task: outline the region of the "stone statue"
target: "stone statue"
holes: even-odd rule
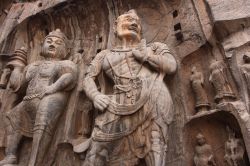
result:
[[[215,161],[214,156],[211,145],[207,144],[206,141],[205,137],[200,133],[196,135],[197,144],[195,148],[195,151],[194,162],[196,166],[216,166],[216,162]]]
[[[228,166],[244,166],[246,165],[244,161],[244,157],[245,149],[244,144],[242,139],[238,138],[236,138],[235,133],[228,127],[227,126],[228,136],[229,134],[228,139],[225,144],[225,154],[224,159]]]
[[[210,107],[207,96],[206,92],[204,88],[204,78],[202,73],[197,71],[196,67],[193,67],[192,69],[192,73],[190,77],[190,78],[192,89],[194,93],[196,102],[196,106],[195,106],[197,111],[200,112],[204,111],[208,111],[208,110]]]
[[[141,22],[135,10],[131,10],[118,17],[114,25],[114,30],[117,41],[115,49],[101,51],[96,56],[90,65],[84,83],[84,87],[86,94],[93,102],[96,109],[100,111],[99,115],[96,117],[93,131],[90,140],[83,143],[82,147],[82,151],[88,149],[83,166],[92,165],[136,165],[140,159],[145,159],[147,165],[161,166],[165,165],[165,153],[167,149],[167,142],[168,136],[167,129],[173,118],[173,103],[168,89],[163,80],[165,75],[175,73],[177,66],[176,61],[166,45],[162,43],[157,42],[147,45],[144,39],[141,40]],[[101,93],[98,89],[94,81],[97,77],[104,78],[99,81],[101,88]],[[113,81],[107,82],[108,79]],[[113,85],[113,88],[109,88]]]
[[[37,61],[26,66],[21,83],[22,86],[27,85],[26,95],[20,103],[9,112],[8,112],[6,116],[8,124],[7,129],[7,134],[6,157],[0,162],[0,166],[16,164],[17,162],[17,151],[21,138],[24,136],[33,138],[29,166],[42,165],[43,156],[47,150],[55,130],[56,125],[59,118],[65,108],[67,101],[68,93],[74,86],[77,76],[77,72],[76,65],[72,62],[68,60],[63,60],[69,52],[68,45],[68,41],[65,35],[58,29],[51,32],[45,39],[42,49],[41,54],[45,59],[41,61]],[[16,77],[9,81],[11,81],[13,85],[20,86],[16,84]],[[14,65],[14,68],[18,68],[18,65]]]
[[[210,68],[210,75],[209,80],[213,86],[215,90],[216,93],[215,100],[216,103],[220,103],[232,101],[234,98],[235,100],[235,96],[233,92],[230,84],[227,77],[226,67],[223,61],[216,61],[212,63],[209,68]]]

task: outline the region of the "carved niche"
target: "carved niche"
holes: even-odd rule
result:
[[[249,165],[250,145],[249,62],[250,21],[248,0],[206,0],[202,1],[190,0],[125,0],[121,1],[115,0],[41,0],[0,0],[0,67],[1,71],[0,88],[0,165],[41,166],[74,166],[103,165],[118,166],[122,165],[137,166],[162,166]]]

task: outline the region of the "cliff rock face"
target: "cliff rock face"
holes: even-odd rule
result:
[[[222,166],[249,166],[250,148],[250,5],[250,0],[117,0],[0,0],[0,64],[1,70],[0,89],[0,156],[2,160],[8,156],[8,148],[15,142],[8,138],[10,126],[13,126],[11,119],[27,127],[29,123],[18,115],[12,115],[14,110],[22,110],[19,105],[34,98],[38,99],[31,124],[40,125],[38,109],[46,95],[61,93],[66,96],[64,100],[54,100],[57,104],[63,106],[59,116],[52,111],[57,109],[57,105],[44,105],[48,112],[45,117],[46,127],[41,129],[42,133],[49,131],[49,138],[42,137],[39,151],[46,152],[34,165],[69,166],[87,165],[86,162],[94,146],[94,136],[95,127],[99,125],[99,115],[107,115],[97,110],[95,103],[89,94],[94,93],[88,89],[87,79],[91,70],[100,70],[102,72],[95,81],[95,88],[103,94],[111,95],[121,93],[116,91],[116,79],[115,72],[109,75],[104,66],[98,66],[94,69],[90,67],[98,57],[123,54],[124,50],[117,50],[119,35],[116,28],[117,18],[134,8],[140,20],[142,41],[136,49],[140,50],[145,49],[149,58],[137,58],[132,47],[128,51],[142,67],[147,66],[151,72],[150,77],[157,73],[167,89],[165,94],[165,89],[157,88],[160,84],[157,76],[155,86],[148,88],[150,98],[141,107],[150,112],[147,118],[132,133],[123,135],[120,139],[122,143],[105,145],[106,150],[94,149],[108,165],[190,166],[194,165],[201,166],[217,165]],[[31,126],[32,134],[24,135],[17,145],[16,158],[15,164],[32,166],[30,159],[34,150],[36,127]],[[67,54],[56,63],[57,57],[48,58],[43,53],[44,44],[49,37],[63,38]],[[72,82],[64,79],[57,91],[44,90],[45,92],[36,96],[27,95],[28,87],[40,88],[31,84],[37,81],[43,87],[43,81],[54,74],[52,83],[61,82],[61,75],[72,73]],[[177,66],[174,72],[162,77],[161,68],[163,64],[152,64],[150,60],[151,50],[153,55],[163,55],[167,54],[174,58]],[[120,102],[117,107],[116,113],[110,115],[107,124],[117,120],[114,126],[122,131],[122,116],[118,115],[117,110],[125,109],[126,103]],[[134,95],[143,88],[143,82],[142,85],[126,91],[126,95]],[[165,151],[161,154],[156,142],[162,142],[166,140]],[[24,86],[20,86],[23,79],[29,72],[33,74]],[[51,61],[53,65],[42,72],[47,61]],[[133,70],[134,60],[130,63],[124,58],[129,67]],[[157,116],[168,119],[164,122],[155,120]],[[150,102],[161,111],[155,113],[153,106],[148,106]],[[173,114],[169,113],[168,106],[172,103]],[[164,161],[158,162],[156,150]],[[127,71],[122,62],[119,71]],[[59,30],[66,35],[67,40],[59,34]],[[127,119],[133,119],[134,115],[127,114]],[[144,132],[145,139],[136,133]],[[42,147],[44,142],[49,142],[47,148]],[[149,147],[142,150],[136,150],[141,146]],[[136,158],[131,158],[129,153],[135,153]],[[97,161],[93,165],[105,165]],[[166,63],[171,62],[171,58],[167,57]],[[158,137],[155,130],[164,136]],[[111,66],[115,58],[110,58]],[[29,67],[37,65],[39,69]],[[110,78],[104,78],[105,72]],[[152,156],[148,155],[147,151],[152,152]],[[107,121],[101,120],[101,125]],[[124,122],[125,126],[130,122]],[[109,132],[114,128],[110,127]]]

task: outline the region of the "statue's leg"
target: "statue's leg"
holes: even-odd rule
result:
[[[102,142],[92,141],[91,146],[88,152],[87,153],[85,160],[82,166],[106,166],[107,164],[108,154],[108,150],[107,148],[109,143],[111,142]]]
[[[153,124],[151,134],[151,138],[152,148],[148,155],[147,154],[145,161],[146,159],[147,166],[165,166],[165,149],[166,145],[165,145],[163,136],[160,128],[157,124]]]
[[[5,151],[6,155],[4,159],[1,161],[0,162],[0,166],[2,166],[6,164],[16,164],[17,162],[17,152],[18,146],[22,137],[22,136],[18,131],[14,130],[14,129],[9,120],[8,117],[5,118],[7,127],[6,128],[7,134],[6,147]],[[22,101],[21,103],[11,110],[11,112],[17,112],[21,111],[25,109],[24,104]],[[18,125],[18,122],[16,122],[16,125]]]
[[[65,109],[66,97],[64,94],[57,93],[44,97],[40,102],[36,115],[33,138],[31,154],[28,166],[37,166],[42,164],[44,157],[52,138],[55,127],[60,116],[63,110]]]

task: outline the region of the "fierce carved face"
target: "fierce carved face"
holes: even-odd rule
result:
[[[65,44],[64,40],[58,37],[54,36],[49,36],[51,37],[47,37],[44,42],[42,50],[42,56],[49,58],[56,59],[62,59],[66,57],[67,53],[66,42]]]
[[[138,16],[134,10],[130,10],[130,11],[124,14],[119,16],[117,19],[115,23],[114,30],[118,38],[122,39],[125,38],[130,38],[135,39],[139,41],[140,41],[141,37],[141,25],[140,20]]]

